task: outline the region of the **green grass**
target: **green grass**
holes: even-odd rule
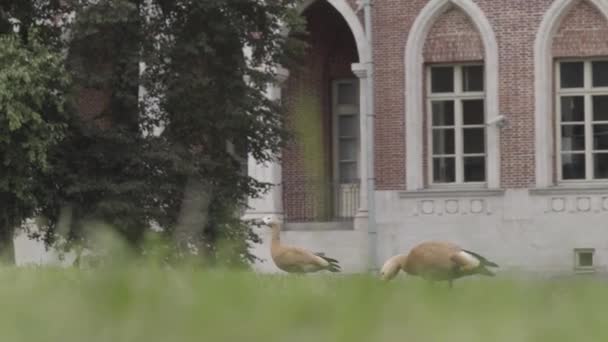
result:
[[[320,275],[306,276],[264,276],[244,272],[176,270],[136,266],[91,271],[41,268],[0,268],[0,336],[2,341],[91,341],[265,341],[297,342],[302,341],[452,341],[608,341],[608,329],[604,326],[608,300],[608,290],[602,281],[591,279],[524,282],[498,278],[473,279],[456,283],[451,291],[443,283],[432,287],[419,280],[402,276],[392,283],[382,283],[373,277]]]

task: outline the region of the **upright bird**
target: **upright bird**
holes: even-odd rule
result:
[[[407,254],[399,254],[388,259],[384,264],[381,270],[381,278],[384,280],[391,280],[402,270],[408,274],[418,276],[430,281],[448,281],[451,288],[453,284],[453,280],[463,277],[477,274],[488,276],[492,276],[496,275],[487,267],[498,267],[497,264],[474,252],[463,249],[454,243],[429,241],[430,242],[424,242],[416,246]]]
[[[272,259],[278,268],[286,272],[293,273],[309,273],[323,270],[327,270],[331,272],[340,272],[341,268],[338,261],[335,259],[327,257],[322,253],[314,253],[302,248],[282,244],[280,240],[281,224],[277,221],[268,216],[262,219],[263,223],[272,229],[272,237],[270,250]]]

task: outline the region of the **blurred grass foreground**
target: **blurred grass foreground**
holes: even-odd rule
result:
[[[64,342],[125,341],[287,341],[453,341],[608,341],[608,331],[604,322],[608,292],[602,280],[587,278],[553,281],[517,281],[499,277],[492,279],[480,278],[457,282],[451,291],[443,283],[433,286],[414,278],[400,276],[395,282],[383,283],[371,276],[343,276],[317,275],[307,276],[261,275],[245,271],[204,270],[187,267],[170,268],[139,263],[133,263],[88,269],[37,267],[15,268],[0,268],[0,301],[3,309],[0,315],[0,341],[60,341]]]

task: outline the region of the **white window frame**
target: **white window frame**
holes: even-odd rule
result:
[[[608,153],[608,150],[593,150],[593,124],[608,124],[608,120],[600,121],[593,121],[593,96],[602,95],[608,96],[608,87],[593,87],[592,72],[592,63],[597,62],[608,61],[606,58],[592,58],[590,59],[562,59],[556,60],[554,66],[555,82],[555,123],[554,130],[556,145],[555,145],[557,177],[557,183],[562,184],[599,183],[608,183],[608,178],[594,179],[594,166],[593,157],[595,153]],[[584,117],[585,149],[583,153],[575,152],[570,154],[584,154],[585,158],[585,179],[563,179],[562,160],[562,140],[561,131],[562,123],[561,96],[582,96],[584,99]],[[573,62],[580,62],[584,63],[584,84],[582,88],[561,88],[561,70],[560,66],[562,62],[566,63]],[[574,123],[571,125],[580,125],[580,123]]]
[[[332,81],[332,123],[333,167],[333,179],[336,184],[358,184],[360,176],[360,139],[360,117],[359,94],[359,81],[357,77],[351,78],[337,79]],[[339,120],[341,116],[348,116],[353,114],[357,124],[356,135],[352,137],[341,136],[339,130]],[[351,105],[338,104],[338,88],[340,84],[351,84],[355,90],[355,103]],[[355,160],[340,160],[340,139],[351,139],[355,141],[356,147]],[[342,183],[340,173],[342,163],[354,163],[357,177],[353,182],[347,183]]]
[[[485,123],[488,117],[486,100],[486,91],[487,87],[485,74],[486,70],[484,63],[470,63],[446,64],[443,63],[439,64],[430,64],[426,66],[426,111],[427,122],[426,126],[427,138],[427,176],[429,187],[434,188],[459,187],[474,188],[479,188],[487,186],[488,178],[488,130]],[[450,183],[444,182],[435,182],[433,175],[433,157],[450,157],[453,155],[433,155],[433,128],[437,129],[446,128],[453,128],[455,136],[455,153],[453,157],[455,158],[455,181]],[[431,71],[436,67],[450,67],[454,68],[454,85],[452,93],[432,93]],[[437,126],[433,127],[432,118],[432,101],[454,101],[454,126]],[[484,153],[468,153],[465,155],[463,149],[463,128],[484,128]],[[464,92],[462,87],[463,83],[463,67],[469,67],[471,66],[481,66],[484,72],[483,83],[484,81],[484,90],[479,92]],[[469,125],[463,126],[463,121],[462,104],[463,100],[483,100],[484,116],[484,123],[476,125]],[[464,182],[464,157],[481,157],[484,156],[485,166],[485,180],[481,182]]]

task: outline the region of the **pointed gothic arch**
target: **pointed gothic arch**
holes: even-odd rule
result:
[[[347,23],[354,37],[357,47],[359,58],[359,62],[363,63],[369,61],[369,57],[371,56],[371,50],[368,44],[364,28],[361,22],[352,8],[347,2],[346,0],[324,0],[327,2],[339,12]],[[321,0],[305,0],[299,7],[298,9],[301,14],[303,12],[314,3]]]
[[[553,185],[553,131],[551,126],[553,111],[553,89],[553,75],[553,62],[552,47],[553,39],[563,19],[572,8],[581,1],[589,1],[608,21],[608,1],[604,0],[555,0],[544,16],[537,33],[534,48],[535,90],[535,169],[536,187],[543,188]]]
[[[452,6],[462,10],[470,19],[479,32],[484,46],[484,55],[486,94],[486,120],[490,121],[499,115],[498,86],[498,47],[494,32],[488,20],[481,9],[471,0],[431,0],[423,9],[414,22],[409,34],[405,49],[405,73],[406,117],[405,121],[406,137],[406,189],[413,191],[424,188],[423,165],[423,117],[424,113],[423,86],[423,51],[425,42],[429,32],[436,20]],[[489,126],[487,136],[487,188],[498,188],[500,184],[500,163],[499,132],[497,126]]]

